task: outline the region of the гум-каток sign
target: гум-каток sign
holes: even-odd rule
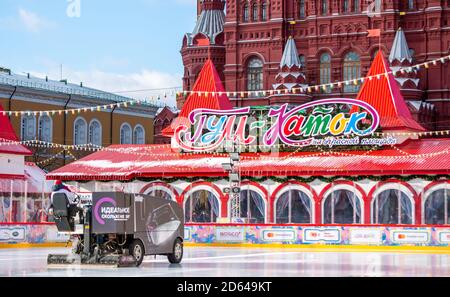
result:
[[[379,114],[371,105],[359,100],[341,98],[343,99],[328,99],[316,101],[289,109],[289,104],[285,104],[277,108],[270,109],[265,120],[257,120],[252,118],[250,114],[250,107],[231,110],[196,109],[189,114],[189,125],[182,123],[175,130],[175,141],[181,149],[193,152],[203,152],[216,150],[225,142],[231,141],[240,145],[252,145],[258,138],[257,134],[262,134],[263,145],[269,147],[273,146],[280,142],[286,145],[298,147],[312,145],[329,145],[335,137],[351,135],[357,136],[349,145],[357,145],[361,143],[360,137],[371,136],[379,126],[380,122]],[[345,112],[336,110],[338,106],[349,106],[351,111]],[[324,138],[318,140],[314,137],[328,137],[328,141],[324,143]],[[384,144],[394,144],[391,140]]]

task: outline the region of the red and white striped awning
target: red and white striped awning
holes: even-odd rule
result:
[[[423,174],[427,175],[450,174],[450,139],[426,139],[422,140],[412,140],[398,149],[391,147],[369,153],[365,151],[356,151],[321,154],[311,152],[281,153],[275,155],[258,153],[241,154],[240,171],[243,176],[344,176],[367,175],[408,175]],[[228,176],[221,165],[230,159],[227,154],[182,154],[172,151],[169,145],[114,145],[103,151],[100,151],[59,169],[47,175],[48,180],[77,180],[81,181],[98,180],[118,180],[125,181],[137,178],[192,177],[213,177]]]

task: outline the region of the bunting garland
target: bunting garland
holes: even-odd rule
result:
[[[254,95],[257,96],[263,95],[264,96],[277,94],[280,95],[284,92],[286,94],[296,94],[317,92],[321,90],[330,90],[336,88],[342,88],[342,86],[357,85],[364,83],[367,80],[380,79],[384,76],[386,77],[390,74],[396,76],[401,73],[401,74],[408,73],[419,70],[423,68],[428,69],[431,65],[435,66],[439,63],[447,63],[450,59],[450,55],[412,66],[402,67],[397,70],[370,76],[363,77],[331,83],[281,90],[275,90],[271,89],[267,90],[233,92],[216,92],[194,91],[181,91],[174,93],[177,97],[182,96],[186,96],[194,94],[201,96],[217,95],[220,96],[226,95],[229,97],[239,97],[243,98]],[[0,115],[11,116],[45,116],[43,115],[52,116],[66,114],[71,114],[73,115],[85,112],[97,112],[104,111],[115,108],[126,108],[138,104],[150,104],[151,106],[164,107],[165,105],[153,100],[149,102],[145,100],[133,99],[128,100],[130,101],[118,102],[104,105],[58,110],[32,111],[4,111],[0,112]],[[155,97],[159,100],[162,96],[167,97],[167,93],[166,92]]]

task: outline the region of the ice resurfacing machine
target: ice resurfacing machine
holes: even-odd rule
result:
[[[59,232],[70,233],[73,246],[72,254],[66,255],[48,255],[48,264],[95,264],[116,265],[120,267],[133,266],[139,266],[142,262],[145,255],[166,255],[170,263],[180,263],[183,255],[184,217],[182,208],[175,202],[160,198],[144,195],[115,192],[113,193],[93,193],[92,202],[85,205],[70,205],[66,195],[62,193],[55,194],[53,198],[53,214]],[[75,223],[78,214],[80,225]]]

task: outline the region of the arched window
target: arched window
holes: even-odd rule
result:
[[[281,224],[308,224],[312,223],[312,212],[313,206],[311,200],[308,195],[301,191],[295,189],[291,189],[284,193],[277,199],[275,207],[276,213],[276,223]]]
[[[349,11],[349,0],[343,0],[342,9],[344,13],[350,12]]]
[[[157,187],[151,187],[151,188],[147,190],[145,194],[148,195],[172,201],[175,200],[172,196],[170,192],[167,190],[165,190],[161,187],[155,186]]]
[[[102,145],[102,128],[101,124],[97,119],[96,121],[95,119],[91,121],[89,127],[89,140],[88,142],[95,145],[100,146]]]
[[[50,143],[52,142],[52,119],[47,115],[41,115],[39,119],[39,140]]]
[[[326,0],[322,0],[321,3],[321,13],[322,15],[326,15],[328,12],[328,1]]]
[[[137,125],[134,129],[133,138],[133,143],[136,144],[145,144],[145,132],[144,128],[141,125]]]
[[[248,22],[249,20],[249,8],[248,4],[245,4],[243,10],[243,20],[244,22]]]
[[[204,223],[215,223],[219,215],[219,202],[216,196],[211,192],[207,190],[199,190],[194,192],[186,199],[185,204],[185,222]]]
[[[362,208],[360,199],[354,192],[349,190],[342,189],[331,192],[325,199],[323,212],[324,220],[324,224],[360,224],[362,221]]]
[[[265,2],[264,1],[261,5],[261,17],[262,21],[267,21],[268,17],[267,19],[268,12],[267,14],[267,3]]]
[[[359,88],[359,84],[355,85],[353,82],[353,80],[360,78],[361,74],[361,68],[360,57],[357,53],[353,52],[349,52],[345,57],[344,59],[343,72],[343,77],[345,81],[350,81],[350,83],[345,85],[344,88],[344,92],[352,93],[353,92],[358,92]]]
[[[326,53],[325,53],[320,56],[320,83],[323,84],[329,84],[331,81],[331,58],[330,54]],[[331,91],[332,90],[327,90],[327,92]]]
[[[248,62],[247,71],[247,77],[248,81],[247,86],[248,91],[255,91],[262,90],[263,88],[263,62],[258,58],[253,58]]]
[[[120,129],[120,144],[132,144],[132,131],[131,126],[127,123],[123,123]]]
[[[265,223],[266,206],[263,197],[258,193],[254,191],[250,190],[243,190],[240,194],[240,217],[246,220],[247,223],[256,224],[261,223]]]
[[[353,11],[355,12],[359,12],[360,10],[360,0],[354,0]]]
[[[388,225],[393,224],[413,224],[413,205],[408,195],[399,189],[390,189],[383,191],[377,195],[372,203],[372,222],[375,224],[384,224]]]
[[[83,145],[87,143],[87,124],[84,118],[80,117],[75,120],[74,125],[74,145]]]
[[[427,196],[424,204],[425,224],[430,225],[446,225],[450,224],[450,188],[445,188],[434,191],[429,195]]]
[[[254,22],[258,21],[258,6],[255,2],[252,6],[252,19]]]
[[[21,124],[22,141],[35,140],[36,138],[36,118],[34,114],[24,114],[22,117]]]
[[[306,67],[306,59],[305,55],[301,54],[300,56],[299,54],[299,59],[302,67]]]
[[[299,0],[299,16],[300,18],[304,18],[306,17],[305,0]]]

